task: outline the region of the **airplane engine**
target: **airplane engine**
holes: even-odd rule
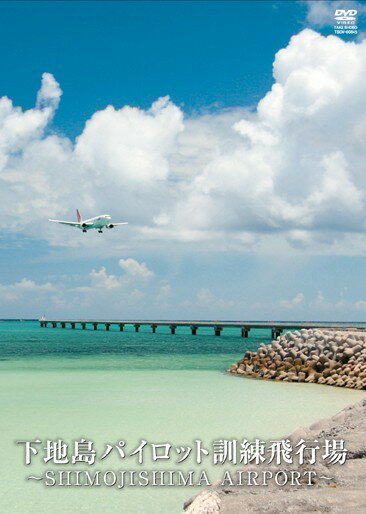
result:
[[[106,226],[109,230],[110,229],[114,228],[114,225],[113,224],[109,224]]]
[[[82,223],[81,226],[82,228],[86,228],[87,226],[87,224],[86,223]]]

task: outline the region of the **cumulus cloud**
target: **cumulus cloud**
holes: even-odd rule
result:
[[[112,181],[122,186],[127,183],[136,183],[137,187],[141,183],[167,179],[169,172],[169,166],[167,158],[175,149],[176,139],[177,134],[183,130],[183,113],[166,96],[156,101],[148,112],[127,106],[117,111],[113,106],[109,106],[105,109],[94,114],[86,124],[84,131],[77,139],[75,150],[77,156],[83,164],[92,170],[98,170],[106,181],[110,175]]]
[[[140,263],[132,258],[125,259],[119,259],[119,265],[130,277],[148,279],[154,277],[154,273],[150,270],[149,270],[145,262]]]
[[[37,109],[47,108],[51,108],[53,110],[57,109],[62,94],[62,90],[52,74],[45,72],[42,76],[42,82],[41,87],[37,95]]]
[[[131,286],[131,279],[135,279],[137,278],[147,280],[153,278],[154,274],[147,266],[144,262],[140,263],[132,258],[119,259],[119,265],[126,274],[127,275],[119,275],[109,274],[103,265],[98,271],[94,269],[89,273],[90,285],[84,286],[79,286],[73,289],[80,293],[87,293],[93,290],[100,290],[111,291],[111,290],[124,288],[126,293],[130,284]]]
[[[114,275],[108,275],[105,267],[103,267],[98,271],[94,270],[93,269],[89,275],[90,277],[92,286],[99,288],[106,289],[108,290],[113,289],[120,288],[122,285],[120,278]]]
[[[0,294],[2,302],[13,302],[21,300],[25,298],[32,298],[35,296],[42,296],[46,293],[49,293],[55,291],[54,285],[49,282],[42,284],[38,284],[32,280],[26,279],[28,278],[24,278],[19,281],[14,283],[8,284],[0,284]]]
[[[140,281],[138,288],[134,279],[137,275],[142,278],[149,278],[154,276],[144,263],[139,263],[130,259],[140,267],[136,272],[138,275],[112,274],[104,266],[99,269],[93,269],[84,277],[77,275],[73,277],[68,276],[52,277],[52,281],[48,281],[40,283],[28,278],[9,284],[0,284],[0,303],[5,316],[19,316],[19,310],[24,317],[39,317],[42,313],[49,317],[62,315],[74,318],[80,316],[100,316],[108,318],[111,314],[115,317],[141,315],[154,305],[157,298],[165,298],[169,296],[170,288],[169,284],[146,280]]]
[[[159,98],[148,110],[127,106],[120,109],[109,106],[93,115],[75,141],[49,132],[48,126],[60,99],[61,89],[52,75],[44,73],[36,107],[25,112],[14,106],[7,97],[0,98],[0,162],[1,198],[0,228],[5,232],[19,232],[42,238],[55,245],[84,247],[94,251],[105,250],[105,240],[112,241],[116,254],[123,247],[146,243],[160,245],[170,241],[184,243],[205,243],[205,249],[221,247],[273,251],[273,241],[287,249],[296,248],[317,253],[364,253],[366,249],[365,163],[366,99],[366,43],[346,42],[334,36],[324,37],[308,28],[291,38],[287,46],[276,54],[273,66],[274,84],[253,111],[243,107],[188,117],[166,97]],[[112,230],[97,239],[90,232],[83,237],[68,227],[52,226],[45,221],[49,217],[69,218],[78,206],[86,217],[101,212],[110,212],[118,221],[128,219],[130,225],[122,231]],[[121,267],[130,275],[150,277],[149,272],[126,259]]]

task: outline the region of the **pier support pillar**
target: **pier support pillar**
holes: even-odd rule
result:
[[[64,328],[66,327],[66,323],[65,322],[61,322],[61,327]]]
[[[46,329],[48,325],[48,323],[46,320],[44,323],[43,321],[43,325]]]
[[[57,323],[56,322],[52,322],[52,326],[53,328],[57,328]]]
[[[71,328],[74,329],[75,329],[75,322],[72,322],[71,324]]]
[[[106,331],[109,331],[110,329],[110,324],[108,323],[105,324]]]
[[[97,330],[98,326],[98,324],[97,323],[93,323],[93,329],[96,330]]]
[[[153,334],[154,333],[156,333],[157,325],[153,324],[151,326]]]
[[[86,328],[86,323],[81,323],[81,326],[84,331]]]
[[[272,328],[272,339],[275,339],[281,335],[282,331],[282,329],[277,327],[273,327],[275,328]]]
[[[121,333],[124,329],[124,324],[119,324],[119,329]]]
[[[249,329],[246,327],[242,327],[241,330],[241,336],[245,338],[248,338],[249,333]]]
[[[222,327],[218,326],[215,326],[214,329],[215,336],[221,336]]]
[[[197,328],[199,327],[195,326],[191,326],[191,331],[192,335],[196,335],[197,331]]]
[[[176,330],[176,325],[170,325],[171,333],[173,335],[175,334]]]
[[[135,327],[135,332],[139,332],[140,324],[136,324],[134,325]]]

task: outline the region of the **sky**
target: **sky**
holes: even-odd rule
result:
[[[363,279],[366,271],[365,141],[366,137],[366,2],[338,1],[164,1],[0,2],[0,318],[59,317],[291,320],[365,320],[366,292]],[[129,221],[129,225],[100,233],[93,231],[86,233],[48,222],[48,218],[75,220],[77,207],[85,218],[109,212],[115,221]],[[334,10],[357,9],[358,35],[334,36]]]

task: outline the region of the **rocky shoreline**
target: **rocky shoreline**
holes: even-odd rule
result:
[[[292,382],[306,382],[358,389],[366,389],[366,332],[359,330],[337,330],[303,329],[295,332],[288,332],[267,345],[261,343],[257,352],[247,351],[243,359],[232,365],[227,371],[235,375]]]
[[[294,513],[357,513],[366,512],[366,445],[365,441],[366,425],[366,398],[361,401],[344,409],[334,416],[317,422],[307,428],[298,428],[291,434],[284,437],[295,444],[301,441],[317,441],[321,444],[327,439],[344,440],[347,451],[347,459],[344,465],[330,467],[325,463],[316,463],[311,467],[321,479],[323,475],[332,476],[331,482],[317,479],[311,486],[278,487],[272,484],[268,487],[243,487],[235,484],[227,486],[217,483],[187,501],[184,507],[185,514],[271,514]],[[366,389],[366,331],[356,330],[336,330],[304,329],[299,331],[289,332],[279,337],[269,345],[261,344],[256,352],[248,351],[240,361],[232,365],[227,371],[237,376],[292,382],[304,382],[358,389]],[[276,466],[272,471],[289,470],[304,471],[304,465],[295,462],[290,466]]]
[[[333,417],[321,420],[315,423],[308,428],[299,428],[287,437],[295,444],[300,440],[311,441],[317,440],[321,445],[325,439],[331,439],[344,440],[347,451],[347,459],[343,465],[336,465],[317,462],[310,468],[316,471],[316,477],[311,486],[297,485],[289,487],[279,487],[272,484],[266,487],[244,487],[236,485],[224,486],[218,483],[203,491],[186,502],[184,509],[184,514],[262,514],[305,513],[342,513],[359,514],[366,511],[366,445],[365,441],[366,425],[366,398],[359,402],[344,409]],[[302,471],[308,466],[295,463],[290,469]],[[282,470],[289,471],[289,465],[275,467],[276,471]],[[332,476],[331,482],[322,479],[323,475]]]

